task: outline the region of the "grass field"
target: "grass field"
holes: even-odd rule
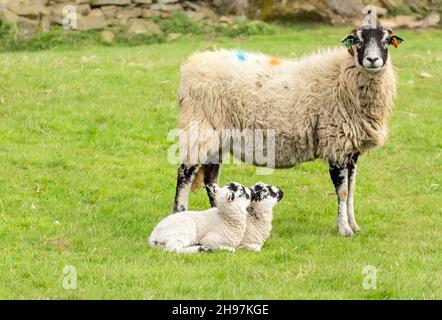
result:
[[[156,223],[171,212],[177,168],[165,161],[168,147],[167,132],[176,127],[178,111],[176,100],[180,64],[194,51],[215,47],[233,47],[258,51],[277,56],[297,57],[321,47],[337,45],[348,30],[322,27],[306,30],[287,30],[274,35],[232,39],[186,38],[174,43],[130,48],[97,47],[74,51],[62,49],[40,52],[2,53],[0,59],[0,298],[65,299],[111,298],[162,299],[166,298],[201,299],[217,298],[242,299],[366,299],[442,299],[442,31],[408,32],[395,30],[407,40],[399,49],[390,49],[399,77],[398,94],[390,124],[390,136],[386,145],[360,160],[355,210],[363,232],[351,238],[339,237],[336,230],[336,200],[326,165],[319,161],[304,164],[292,169],[279,170],[267,177],[255,176],[254,166],[223,166],[221,184],[233,180],[249,185],[260,180],[280,186],[285,192],[285,197],[275,210],[274,231],[261,252],[214,253],[182,256],[149,249],[145,241]],[[79,284],[76,290],[65,290],[63,268],[68,265],[75,266]],[[377,269],[377,289],[365,290],[363,267],[371,265]],[[191,195],[191,208],[202,209],[208,206],[205,192],[201,191]],[[432,78],[419,78],[420,71],[430,72]]]

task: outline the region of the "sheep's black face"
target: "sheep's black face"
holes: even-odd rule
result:
[[[342,40],[349,50],[350,54],[354,55],[358,63],[369,72],[376,72],[382,69],[388,59],[388,47],[390,44],[396,47],[403,41],[403,39],[393,34],[391,30],[381,26],[365,26],[357,29],[353,30],[351,34],[346,37]]]

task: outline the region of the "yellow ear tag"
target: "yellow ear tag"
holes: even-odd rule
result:
[[[391,42],[394,47],[397,48],[399,46],[399,42],[396,37],[393,37],[392,42]]]

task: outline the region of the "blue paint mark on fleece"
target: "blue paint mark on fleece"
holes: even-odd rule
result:
[[[247,58],[247,57],[246,53],[241,51],[237,51],[236,54],[237,59],[241,61],[245,61]]]

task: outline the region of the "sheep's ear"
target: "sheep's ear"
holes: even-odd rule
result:
[[[341,40],[341,41],[347,49],[351,47],[351,45],[353,45],[355,41],[355,36],[354,34],[350,34],[348,35]]]
[[[235,197],[235,196],[234,192],[229,192],[226,194],[226,198],[228,202],[230,202],[234,201]]]
[[[352,44],[354,44],[356,40],[356,33],[358,29],[358,27],[354,27],[348,35],[344,37],[341,41],[347,47],[345,48],[350,48]]]
[[[392,34],[389,36],[388,43],[392,45],[396,48],[398,47],[400,43],[404,41],[404,39],[394,34]]]
[[[354,52],[352,46],[356,41],[356,33],[357,29],[356,28],[352,30],[350,34],[343,38],[341,41],[345,46],[350,54],[353,56],[354,56]]]
[[[386,28],[387,31],[389,35],[388,42],[388,44],[392,45],[396,48],[398,47],[400,43],[404,41],[404,39],[394,34],[391,28]]]

